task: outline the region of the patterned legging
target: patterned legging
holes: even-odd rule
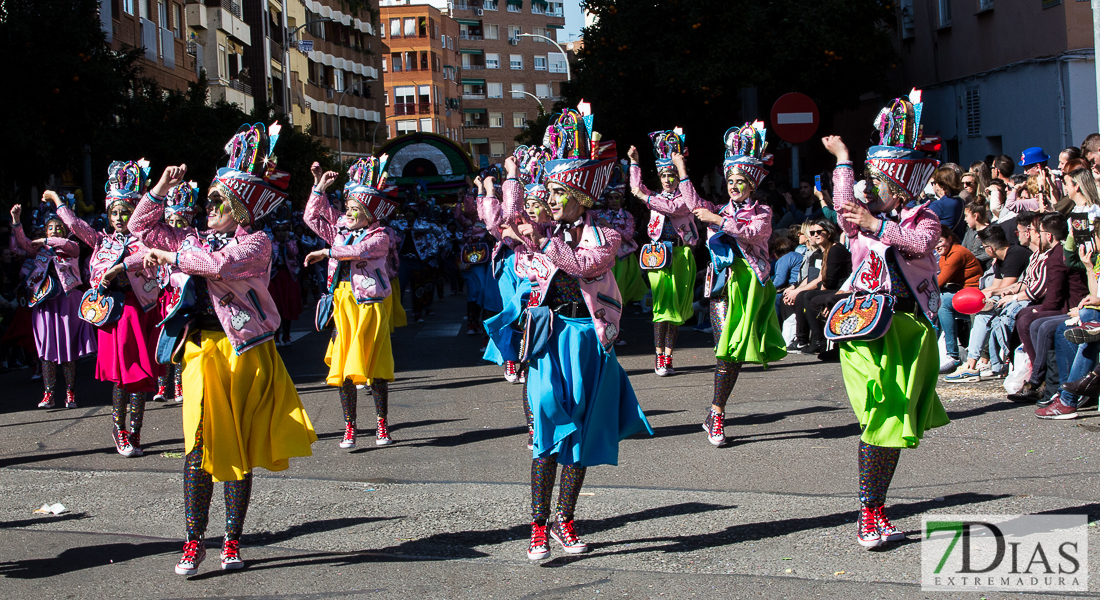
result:
[[[550,504],[557,467],[556,454],[549,457],[533,459],[531,471],[531,498],[532,520],[540,525],[545,525],[550,517]],[[558,522],[566,522],[573,519],[577,501],[583,484],[586,468],[563,464],[560,483],[556,516]]]
[[[42,359],[41,362],[42,376],[46,392],[52,395],[56,387],[57,381],[57,363]],[[69,392],[74,390],[75,371],[76,368],[75,361],[61,363],[65,382],[65,391]]]
[[[357,389],[350,379],[345,379],[339,391],[345,422],[355,426],[357,417]],[[377,379],[371,383],[371,393],[374,399],[377,418],[383,419],[387,418],[388,406],[388,384],[386,380]]]
[[[714,412],[722,413],[736,383],[743,363],[716,359],[717,362],[714,381],[714,394],[712,402],[712,406],[718,410]],[[711,299],[710,306],[710,316],[713,332],[713,337],[716,347],[723,332],[728,309],[728,298]]]
[[[658,353],[662,353],[666,348],[670,350],[669,355],[674,350],[678,334],[679,328],[676,324],[668,322],[654,322],[654,345]]]
[[[193,450],[186,455],[184,473],[185,514],[188,541],[200,541],[204,539],[209,516],[209,511],[213,490],[212,476],[202,468],[203,455],[202,418],[201,413]],[[239,540],[241,536],[250,498],[252,483],[252,474],[247,472],[241,480],[224,482],[224,495],[226,510],[226,521],[225,536],[226,540]]]
[[[129,411],[131,436],[139,439],[142,426],[147,394],[143,392],[128,393],[116,383],[112,395],[112,416],[115,427],[120,431],[126,431],[126,422],[127,410]]]

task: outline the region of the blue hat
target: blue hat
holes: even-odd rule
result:
[[[1023,151],[1018,166],[1024,167],[1040,163],[1045,163],[1050,160],[1049,156],[1045,154],[1041,147],[1031,147]]]

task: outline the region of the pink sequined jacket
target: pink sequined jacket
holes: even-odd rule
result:
[[[400,260],[398,253],[402,238],[391,226],[384,227],[390,242],[390,246],[387,253],[386,268],[387,277],[391,281],[399,276]]]
[[[48,274],[51,261],[54,266],[63,291],[67,294],[80,285],[82,281],[79,266],[79,244],[76,240],[54,237],[46,238],[46,245],[38,248],[34,247],[30,240],[26,237],[22,227],[17,224],[13,229],[13,243],[27,255],[34,257],[33,265],[26,279],[26,285],[29,290],[33,290]]]
[[[124,251],[128,252],[122,262],[130,287],[143,311],[148,312],[157,306],[160,289],[155,269],[145,269],[142,262],[148,250],[135,236],[116,233],[108,235],[95,230],[66,206],[60,206],[57,213],[75,236],[93,249],[90,259],[90,283],[92,287],[99,287],[107,270],[114,266],[119,257]]]
[[[647,196],[646,203],[651,212],[650,220],[647,227],[647,234],[654,242],[660,238],[666,218],[675,230],[682,241],[689,246],[695,246],[698,241],[698,232],[694,217],[685,200],[685,196],[688,190],[695,192],[690,182],[686,180],[680,182],[677,192],[671,196],[667,196],[663,193],[654,194],[641,182],[641,168],[634,163],[630,167],[630,187],[640,189],[643,194]]]
[[[365,232],[347,229],[345,218],[333,208],[323,194],[314,190],[309,199],[303,217],[307,226],[330,244],[327,284],[331,288],[341,262],[347,262],[350,272],[350,281],[353,295],[359,304],[383,301],[391,293],[389,272],[386,265],[391,243],[389,233],[376,221],[372,222]]]
[[[541,248],[530,241],[525,243],[532,254],[528,271],[532,286],[528,306],[541,306],[546,297],[549,287],[556,273],[560,270],[571,276],[579,279],[581,293],[593,320],[595,330],[604,350],[610,352],[618,336],[622,307],[621,297],[615,278],[611,271],[616,262],[616,253],[620,244],[619,233],[612,228],[597,226],[594,214],[588,213],[584,216],[584,229],[577,248],[572,248],[562,236],[554,236],[544,241]]]
[[[698,196],[692,185],[687,188],[683,193],[689,209],[703,208],[724,218],[720,226],[708,225],[709,235],[723,233],[734,239],[742,255],[762,285],[770,281],[771,269],[770,253],[768,244],[772,231],[772,209],[767,205],[755,202],[736,205],[731,201],[720,207]]]
[[[523,186],[519,181],[512,180],[504,182],[503,191],[504,200],[500,207],[502,225],[517,225],[527,219],[524,211],[525,193]],[[505,242],[515,242],[513,246],[515,255],[514,268],[516,275],[522,280],[530,278],[528,272],[532,255],[532,251],[525,245],[508,238]],[[544,237],[548,235],[551,225],[547,224],[536,224]]]
[[[210,240],[220,239],[221,235],[212,231],[200,232],[193,227],[175,228],[163,222],[164,202],[147,193],[139,203],[129,223],[129,229],[147,247],[177,253],[177,269],[183,273],[204,278],[217,317],[237,356],[273,338],[281,323],[277,308],[268,291],[272,251],[270,239],[263,231],[251,233],[239,225],[232,237],[227,237],[216,251]]]
[[[941,232],[940,219],[923,204],[913,208],[901,210],[899,222],[884,219],[881,231],[868,232],[849,223],[842,218],[838,220],[848,237],[854,271],[841,290],[875,293],[890,293],[891,280],[887,264],[887,251],[892,248],[901,272],[920,307],[928,319],[934,323],[941,301],[938,283],[939,262],[934,250]],[[842,213],[854,203],[854,174],[850,162],[838,163],[833,175],[834,205],[838,213]]]

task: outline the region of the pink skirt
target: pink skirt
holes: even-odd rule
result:
[[[291,276],[289,270],[280,267],[276,272],[269,285],[269,291],[282,319],[287,320],[296,320],[302,311],[302,294],[300,286]]]
[[[97,379],[114,383],[122,387],[128,392],[156,392],[157,377],[163,373],[163,367],[155,361],[155,355],[159,331],[160,311],[156,309],[146,312],[139,307],[133,292],[126,292],[122,315],[118,321],[98,329],[98,342],[99,348],[95,375]]]

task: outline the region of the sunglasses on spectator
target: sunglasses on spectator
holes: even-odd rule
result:
[[[820,229],[816,230],[811,230],[807,233],[812,236],[824,235],[826,230]]]

